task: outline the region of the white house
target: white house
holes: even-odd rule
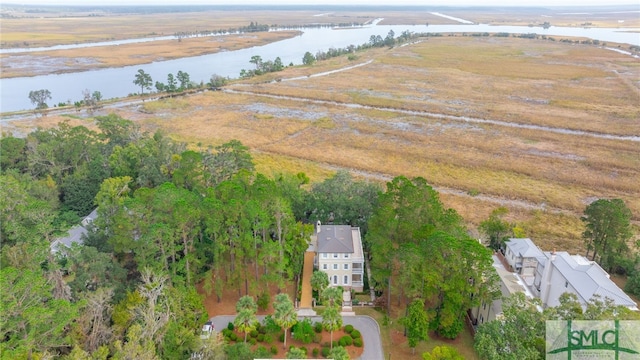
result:
[[[330,286],[342,286],[345,290],[352,289],[359,291],[363,291],[364,265],[364,256],[360,231],[359,227],[352,227],[348,225],[321,225],[319,221],[316,228],[315,240],[317,245],[316,250],[316,264],[318,269],[326,273],[329,278]]]
[[[637,304],[610,279],[609,274],[596,263],[580,255],[571,255],[566,252],[556,252],[544,252],[545,258],[538,265],[532,290],[539,295],[544,307],[554,307],[559,305],[559,298],[561,294],[567,292],[576,294],[580,303],[585,307],[588,301],[592,299],[595,295],[599,295],[602,299],[609,298],[617,305],[624,306],[632,310],[638,311]]]
[[[505,244],[505,259],[512,269],[521,276],[528,286],[532,285],[535,275],[537,267],[539,262],[545,259],[543,252],[535,245],[531,239],[527,238],[510,238]]]

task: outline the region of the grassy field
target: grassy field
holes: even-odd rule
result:
[[[638,142],[556,132],[543,129],[527,129],[398,112],[392,109],[411,110],[495,120],[511,124],[524,124],[625,136],[640,134],[637,85],[632,82],[639,72],[637,59],[597,48],[523,39],[444,37],[401,48],[377,50],[359,54],[356,60],[336,59],[311,67],[298,67],[273,75],[284,79],[341,68],[371,60],[371,64],[330,75],[270,83],[268,77],[230,86],[253,94],[214,92],[165,102],[145,104],[145,114],[134,112],[129,114],[152,127],[161,127],[175,136],[193,143],[218,144],[236,137],[255,150],[261,171],[268,172],[283,169],[310,171],[322,178],[327,169],[348,168],[363,176],[383,181],[397,175],[423,176],[436,187],[459,190],[442,196],[446,202],[460,212],[472,224],[477,224],[501,203],[512,208],[511,220],[521,224],[544,249],[555,247],[581,252],[579,215],[591,200],[601,197],[619,197],[624,199],[638,220],[640,216],[640,147]],[[394,109],[353,108],[349,104],[390,107]],[[514,205],[518,200],[535,206],[523,209]],[[292,96],[288,98],[261,97],[257,94]]]
[[[459,37],[432,38],[406,47],[373,50],[356,54],[356,59],[337,58],[308,67],[289,68],[282,72],[232,84],[227,88],[251,93],[210,92],[146,103],[141,106],[116,110],[125,117],[137,120],[150,129],[161,128],[175,137],[193,144],[216,145],[237,138],[253,150],[259,171],[268,174],[284,171],[308,173],[312,180],[319,181],[338,169],[350,169],[358,176],[382,183],[397,175],[422,176],[441,191],[444,202],[462,214],[473,230],[495,208],[502,205],[510,208],[509,220],[520,225],[545,251],[555,248],[582,253],[580,214],[588,203],[598,198],[621,197],[632,210],[635,221],[640,219],[640,143],[614,137],[640,135],[639,60],[596,47],[527,39]],[[491,120],[498,123],[464,121],[463,117]],[[318,77],[305,76],[340,69],[346,70]],[[534,129],[514,127],[519,124],[540,126]],[[565,129],[586,134],[564,133]],[[45,121],[56,122],[55,116]],[[277,77],[283,81],[270,82]]]

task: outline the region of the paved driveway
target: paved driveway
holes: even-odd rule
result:
[[[343,324],[346,325],[350,324],[360,331],[364,341],[364,350],[361,359],[366,360],[385,360],[381,343],[380,334],[380,329],[378,323],[372,318],[368,316],[343,316]],[[226,327],[228,323],[233,321],[236,315],[223,315],[210,318],[216,330],[220,331]],[[321,317],[318,316],[310,317],[313,322],[317,322],[321,321]],[[262,322],[265,316],[262,315],[257,317]]]

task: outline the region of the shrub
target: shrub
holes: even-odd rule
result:
[[[344,335],[339,341],[340,346],[344,346],[343,347],[352,345],[353,343],[353,339],[348,335]]]
[[[263,334],[258,334],[257,338],[256,338],[258,342],[263,342],[265,337],[265,335]]]
[[[301,322],[297,322],[295,331],[292,328],[292,332],[294,332],[293,338],[302,342],[305,344],[309,344],[313,341],[315,333],[310,320],[307,318]]]
[[[264,320],[264,326],[267,333],[271,334],[275,334],[279,333],[282,329],[279,325],[276,324],[271,315],[267,315]]]
[[[315,358],[317,358],[319,354],[319,352],[320,352],[318,348],[314,348],[312,351],[312,356]]]
[[[263,311],[267,309],[270,301],[270,295],[266,292],[262,292],[258,297],[257,302],[258,308]]]
[[[250,337],[255,338],[258,336],[259,332],[257,330],[253,330],[249,333]]]
[[[271,357],[271,353],[269,349],[268,351],[264,346],[259,346],[253,354],[254,358],[269,358]]]
[[[274,340],[272,335],[270,334],[265,334],[264,337],[263,341],[266,343],[270,343],[269,344],[273,342]]]
[[[351,334],[351,333],[354,329],[354,327],[353,326],[349,324],[350,325],[346,325],[344,328],[345,333],[350,334]]]
[[[284,342],[285,335],[283,334],[285,333],[281,333],[278,338],[280,342]]]
[[[231,331],[235,330],[234,329],[234,324],[231,322],[229,322],[227,326],[227,329]]]
[[[350,335],[351,335],[352,339],[361,338],[361,333],[357,330],[353,330]]]
[[[324,358],[328,358],[330,352],[330,348],[328,347],[323,347],[321,351],[321,353]]]
[[[278,350],[276,346],[274,345],[272,345],[270,349],[271,353],[275,355],[276,354],[278,353]]]
[[[230,336],[230,340],[235,342],[236,341],[238,340],[238,335],[234,332],[232,332]]]
[[[361,347],[363,346],[363,342],[362,338],[357,338],[353,340],[353,345],[357,347]]]
[[[267,329],[266,326],[261,324],[258,328],[259,329],[257,329],[260,334],[265,334],[267,333]]]
[[[339,342],[338,340],[334,340],[332,343],[332,347],[336,347],[339,346]]]
[[[232,332],[232,331],[226,328],[225,327],[222,331],[223,336],[226,337],[230,337],[230,336]]]
[[[254,338],[250,338],[248,341],[251,345],[255,345],[257,342],[258,341]]]
[[[322,323],[320,322],[315,322],[314,325],[314,331],[317,333],[321,333],[323,329]]]
[[[322,340],[322,334],[315,334],[313,341],[315,343],[319,344]]]

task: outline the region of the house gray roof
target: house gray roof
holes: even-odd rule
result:
[[[614,301],[615,305],[620,305],[631,308],[637,308],[637,304],[614,283],[609,277],[608,273],[601,268],[598,264],[580,255],[571,255],[566,252],[556,252],[556,258],[553,262],[554,266],[572,286],[578,294],[585,302],[590,300],[596,295],[600,295],[603,299],[607,297]],[[549,259],[552,253],[544,252],[547,259],[545,266],[549,264]]]
[[[317,239],[318,253],[354,253],[354,248],[352,234],[352,227],[348,225],[321,225],[317,234]]]
[[[50,248],[52,252],[57,252],[60,248],[60,246],[64,246],[71,249],[72,244],[75,243],[82,244],[83,241],[82,238],[87,232],[86,226],[95,220],[97,216],[97,209],[94,209],[90,214],[81,221],[81,224],[75,226],[68,231],[68,236],[57,239],[51,243]]]
[[[512,252],[524,258],[544,258],[544,253],[535,245],[531,239],[527,238],[510,238],[505,244],[507,248],[511,249]]]

